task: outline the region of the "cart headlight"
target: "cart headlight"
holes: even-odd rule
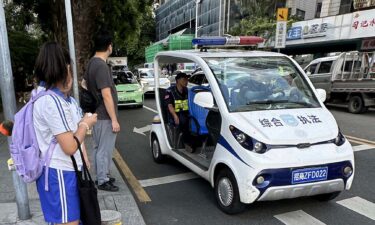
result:
[[[252,138],[240,130],[231,125],[230,127],[229,127],[232,134],[238,143],[243,147],[248,150],[253,151],[257,153],[262,153],[266,152],[267,148],[267,146],[263,143],[256,140]]]
[[[267,149],[266,145],[258,141],[257,140],[254,144],[254,151],[258,153],[264,153]]]
[[[143,88],[141,87],[136,91],[141,92],[143,91]]]
[[[240,133],[236,135],[236,140],[241,144],[243,144],[246,140],[247,138],[245,134],[244,133]]]
[[[334,139],[334,143],[338,146],[340,146],[344,144],[346,140],[343,134],[339,131],[338,136]]]

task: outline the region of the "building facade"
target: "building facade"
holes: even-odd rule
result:
[[[196,20],[198,20],[197,30],[198,36],[221,36],[229,32],[230,28],[239,23],[241,19],[248,15],[245,4],[251,4],[251,0],[156,0],[154,5],[156,25],[156,39],[161,40],[167,37],[171,34],[186,29],[186,33],[195,34]],[[353,12],[353,0],[280,0],[274,2],[275,6],[270,8],[275,14],[276,8],[283,7],[288,7],[290,15],[296,15],[302,20],[307,20]],[[198,12],[197,16],[196,18],[196,12]]]
[[[281,1],[276,1],[275,6],[270,8],[273,14],[280,7],[285,7],[289,8],[289,13],[298,17],[302,20],[294,24],[287,34],[286,49],[281,50],[289,54],[322,51],[322,48],[317,48],[317,46],[325,46],[324,51],[338,51],[359,50],[362,44],[363,39],[375,38],[375,33],[374,29],[375,25],[375,11],[367,11],[370,10],[375,10],[375,0],[289,0]],[[195,30],[197,30],[197,36],[222,36],[228,33],[232,27],[239,23],[241,19],[247,17],[245,4],[251,3],[251,0],[163,0],[157,1],[158,6],[155,12],[157,41],[168,37],[171,34],[183,31],[186,33],[195,34]],[[359,22],[358,18],[364,18]],[[195,24],[197,18],[197,29]],[[196,17],[196,9],[198,13]]]
[[[332,52],[338,52],[358,50],[361,51],[375,51],[375,0],[357,0],[351,1],[343,0],[339,1],[335,0],[327,0],[322,2],[322,10],[319,18],[301,21],[293,23],[287,34],[286,41],[286,48],[280,51],[289,54],[305,54],[309,53],[316,54],[322,54]]]
[[[196,20],[198,21],[197,30],[198,36],[222,36],[229,32],[230,28],[239,22],[242,18],[246,17],[247,13],[243,4],[249,4],[249,0],[246,1],[242,0],[161,0],[154,3],[158,6],[155,10],[156,32],[156,39],[161,40],[165,38],[169,35],[180,31],[186,28],[186,33],[195,34]],[[286,1],[284,0],[278,0],[272,8],[273,14],[277,7],[285,7]],[[196,11],[198,12],[197,17],[196,16]]]

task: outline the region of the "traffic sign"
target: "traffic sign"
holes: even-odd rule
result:
[[[287,21],[288,17],[288,8],[278,8],[277,13],[277,21]]]

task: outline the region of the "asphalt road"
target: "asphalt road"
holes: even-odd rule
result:
[[[302,224],[298,222],[285,221],[285,218],[299,217],[303,219],[303,224],[355,225],[362,224],[366,225],[375,224],[375,183],[374,177],[375,165],[375,149],[355,152],[356,164],[355,180],[351,190],[343,193],[337,198],[330,202],[322,203],[310,198],[304,198],[267,202],[258,202],[249,206],[247,210],[242,214],[231,216],[222,213],[216,206],[213,190],[208,182],[200,178],[190,179],[182,181],[144,187],[152,202],[138,202],[141,211],[148,225],[168,225],[172,224],[185,225],[202,225],[215,224],[220,225],[231,224],[291,224]],[[117,139],[117,148],[134,175],[141,182],[148,179],[188,173],[188,169],[171,158],[165,164],[157,164],[153,161],[149,144],[149,131],[144,135],[134,132],[134,127],[141,128],[151,124],[153,117],[155,113],[147,109],[120,108],[120,117],[122,130]],[[344,109],[329,107],[336,119],[343,133],[352,136],[375,141],[375,110],[362,115],[354,115],[349,113]],[[359,200],[359,206],[366,210],[374,210],[368,214],[347,208],[356,204],[354,200]],[[145,106],[156,110],[154,97],[148,97],[145,101]],[[348,203],[348,207],[344,207],[340,203]]]

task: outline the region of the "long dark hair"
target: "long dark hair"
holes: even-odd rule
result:
[[[48,89],[54,86],[61,81],[65,86],[67,81],[68,73],[67,65],[71,64],[70,56],[67,50],[62,48],[58,43],[54,42],[48,42],[44,43],[40,49],[39,54],[36,60],[35,69],[34,71],[36,80],[38,82],[44,82],[46,89]]]

